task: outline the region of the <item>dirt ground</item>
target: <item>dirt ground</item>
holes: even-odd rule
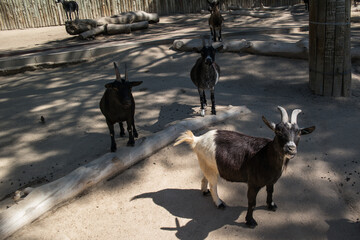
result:
[[[274,200],[280,208],[275,212],[270,212],[265,209],[266,194],[264,190],[260,191],[254,216],[260,226],[254,229],[247,229],[244,223],[247,205],[246,185],[221,181],[218,188],[220,198],[229,206],[224,210],[217,210],[210,197],[203,197],[200,191],[201,173],[195,156],[187,146],[167,147],[115,177],[108,180],[87,191],[79,197],[56,208],[14,234],[9,239],[171,239],[358,239],[360,232],[360,151],[358,138],[360,130],[357,126],[360,118],[360,75],[355,65],[352,73],[353,93],[351,98],[330,98],[313,95],[308,87],[308,61],[301,60],[233,53],[218,53],[215,59],[221,68],[221,77],[216,89],[216,102],[218,106],[245,105],[251,110],[250,114],[196,131],[196,136],[212,129],[226,129],[239,131],[250,135],[272,137],[272,133],[261,120],[262,115],[275,122],[281,119],[276,107],[280,105],[288,109],[299,108],[303,110],[298,119],[300,127],[317,126],[314,133],[302,137],[298,154],[290,163],[288,168],[275,186]],[[113,61],[128,62],[130,80],[144,82],[133,90],[137,108],[135,119],[140,137],[150,136],[175,121],[198,116],[193,109],[199,105],[198,94],[189,77],[190,70],[199,54],[172,51],[169,45],[150,45],[128,48],[116,53],[102,57],[92,62],[59,68],[38,70],[4,77],[0,77],[0,167],[0,193],[4,196],[24,186],[42,184],[59,178],[109,151],[110,143],[107,126],[97,105],[104,91],[104,84],[114,79]],[[296,41],[305,34],[259,34],[240,36],[246,39],[284,39]],[[241,26],[262,27],[272,25],[267,21],[233,17],[234,23],[245,23]],[[39,43],[42,47],[51,41],[51,47],[63,34],[44,34]],[[32,45],[16,44],[15,39],[10,47],[14,51],[38,47],[36,41]],[[288,15],[278,15],[275,22],[292,25]],[[14,204],[9,197],[0,202],[0,212]],[[125,147],[127,139],[117,138],[118,151]],[[4,41],[5,33],[0,32],[0,40]],[[40,116],[45,116],[45,124],[40,122]]]

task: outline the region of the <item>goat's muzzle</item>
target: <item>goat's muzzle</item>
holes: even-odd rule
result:
[[[290,159],[294,157],[297,153],[297,147],[294,142],[290,142],[286,144],[285,143],[284,149],[285,155]]]
[[[131,107],[131,101],[125,101],[121,103],[123,108],[127,109]]]
[[[206,56],[205,62],[207,65],[211,65],[213,61],[212,58],[208,56],[207,58]]]

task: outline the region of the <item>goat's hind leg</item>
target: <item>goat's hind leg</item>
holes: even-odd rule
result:
[[[125,129],[124,131],[123,123],[121,122],[119,122],[120,132],[120,137],[124,137],[125,135]]]
[[[211,167],[207,165],[207,161],[205,157],[200,154],[197,154],[199,165],[204,175],[203,180],[202,178],[201,190],[205,196],[208,192],[207,186],[209,182],[211,196],[216,206],[220,209],[224,209],[225,208],[225,204],[221,201],[217,193],[217,189],[218,175]]]
[[[205,173],[204,171],[204,177],[202,180],[202,189],[201,189],[204,195],[205,195],[209,192],[207,189],[207,185],[209,182],[210,191],[212,198],[214,202],[218,209],[224,209],[225,207],[225,205],[220,199],[217,192],[217,187],[218,177],[216,173],[213,173],[209,171],[210,172]]]
[[[208,195],[210,192],[208,188],[208,181],[205,176],[204,176],[201,182],[201,190],[204,196]]]
[[[214,115],[216,115],[215,103],[214,88],[213,88],[209,91],[211,91],[211,95],[212,107],[211,113]]]
[[[211,176],[209,179],[210,192],[213,200],[216,205],[218,209],[224,209],[225,207],[225,205],[220,199],[217,192],[217,183],[218,177],[216,176]]]
[[[135,127],[134,118],[132,121],[132,126],[135,139],[136,138],[138,138],[138,133]]]

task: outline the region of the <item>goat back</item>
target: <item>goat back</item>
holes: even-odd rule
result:
[[[191,70],[191,74],[190,72],[191,79],[195,86],[201,89],[209,89],[214,88],[220,76],[220,67],[214,62],[213,64],[209,65],[205,64],[205,63],[201,56],[196,62],[192,69]]]

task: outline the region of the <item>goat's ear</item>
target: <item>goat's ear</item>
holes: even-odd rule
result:
[[[201,52],[198,48],[194,47],[193,50],[194,52],[199,53]]]
[[[116,75],[116,80],[120,82],[121,81],[121,77],[119,69],[116,63],[117,62],[113,62]]]
[[[270,122],[263,116],[262,115],[262,119],[265,124],[273,131],[275,132],[276,124],[272,122]]]
[[[106,88],[112,88],[112,83],[108,83],[103,86]]]
[[[143,81],[134,81],[130,83],[132,84],[131,85],[132,87],[137,86],[143,83]]]
[[[313,127],[303,128],[301,130],[301,135],[304,135],[312,133],[315,129],[315,126],[311,126]]]

